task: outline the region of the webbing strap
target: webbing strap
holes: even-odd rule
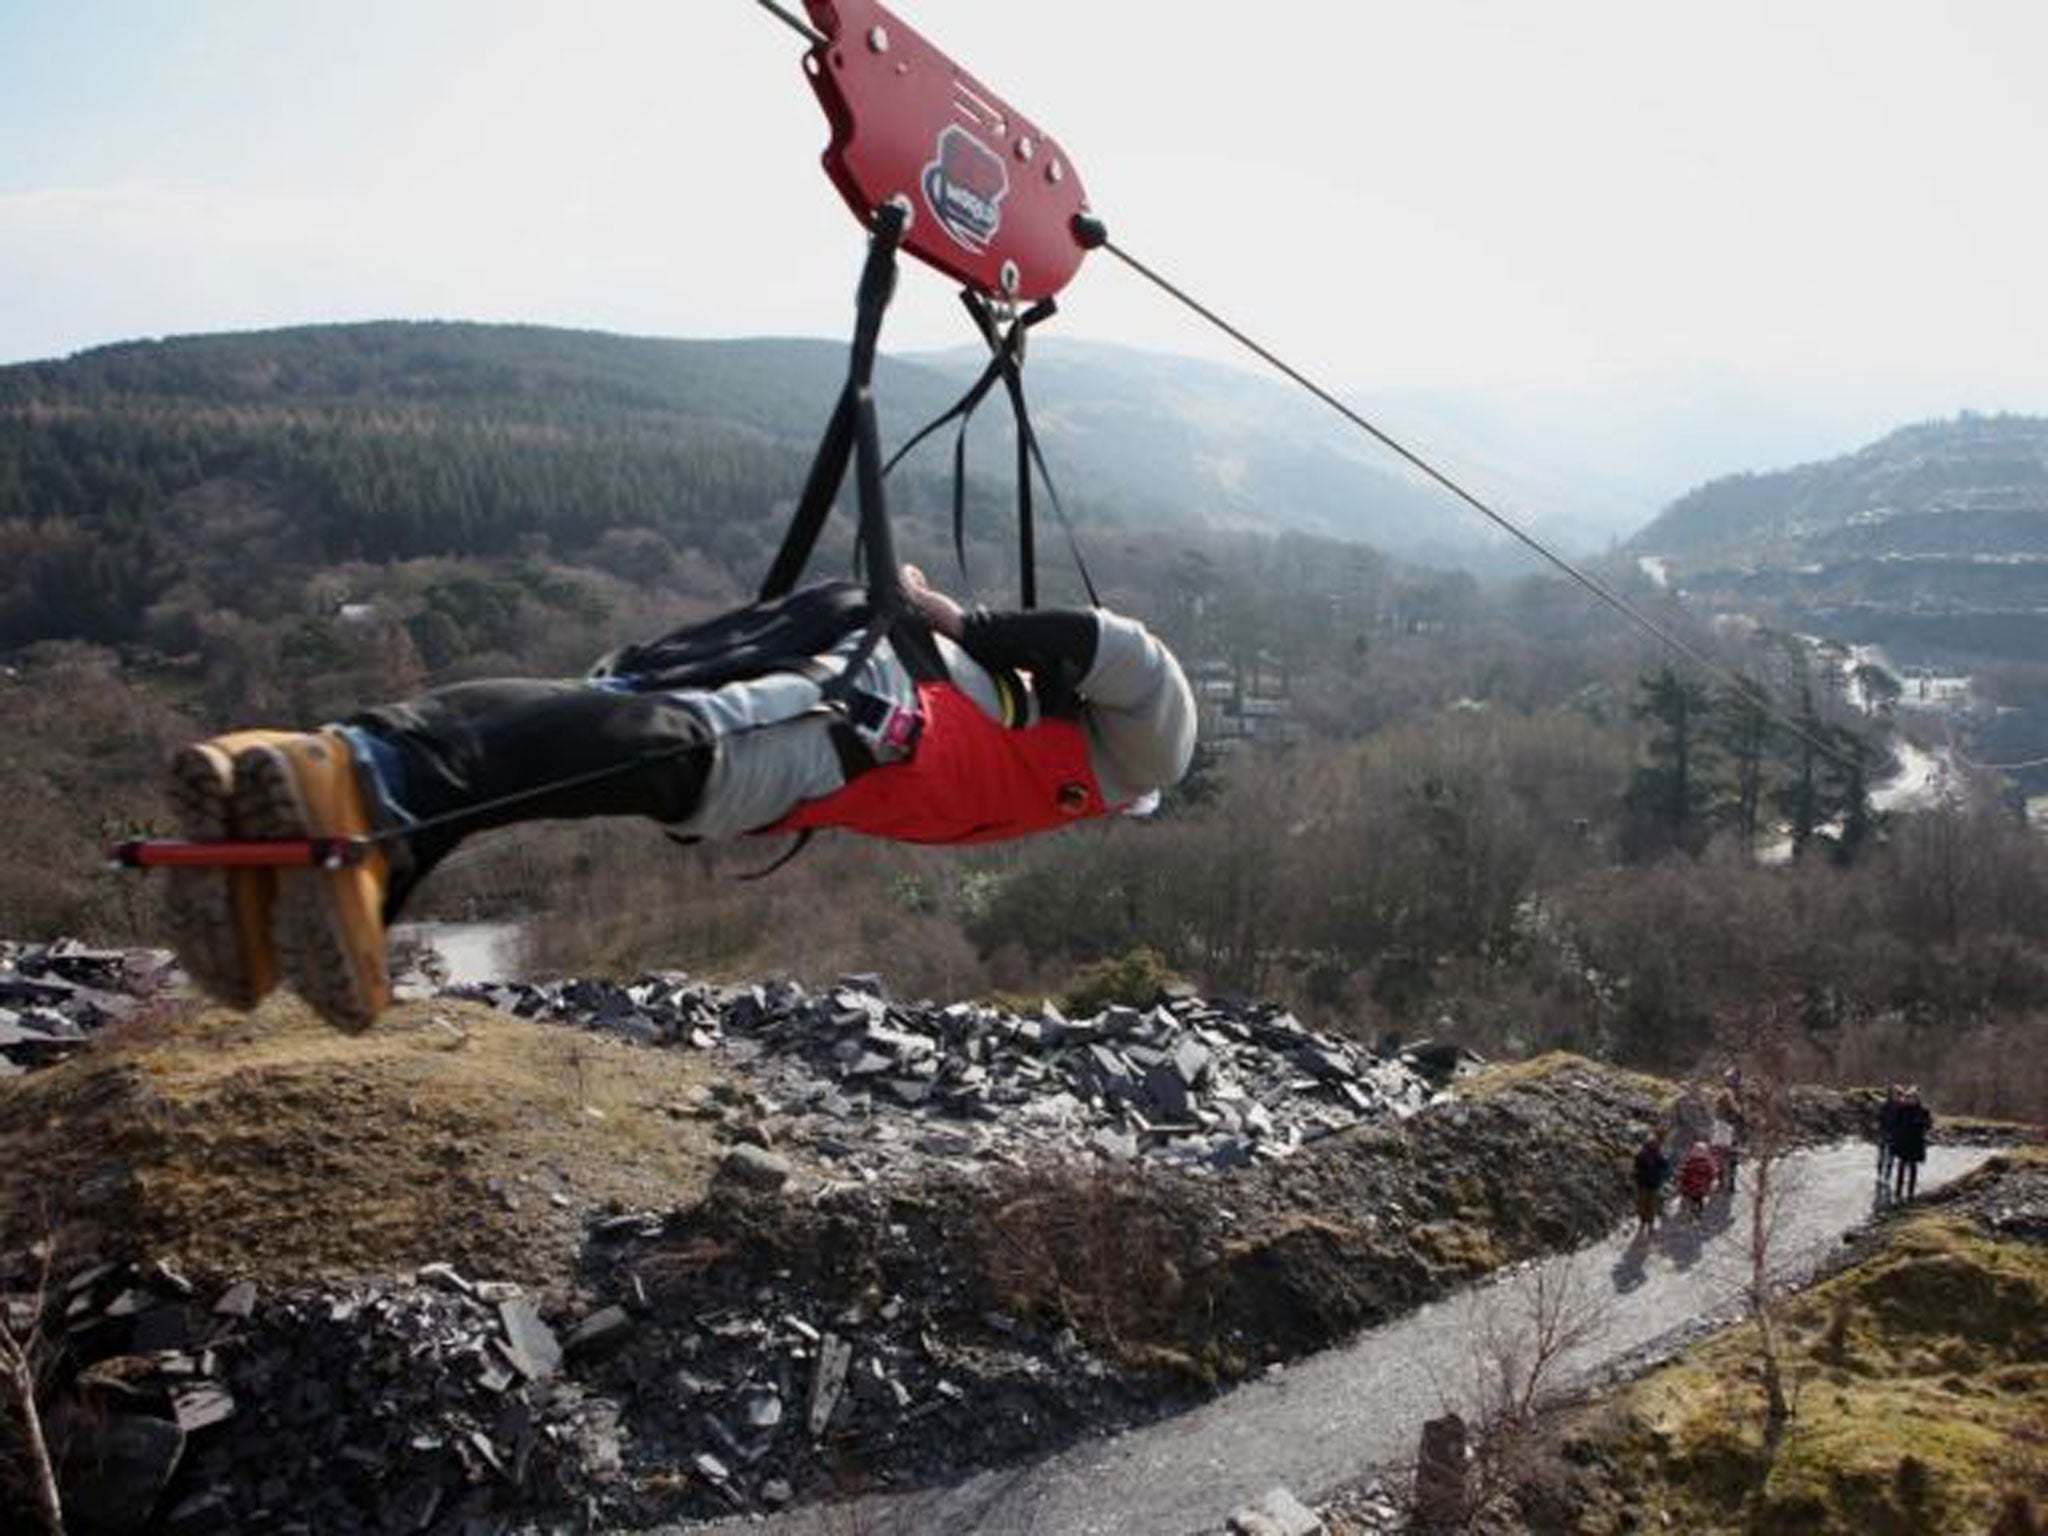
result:
[[[1036,580],[1035,529],[1031,490],[1033,466],[1042,480],[1092,607],[1102,605],[1030,420],[1022,382],[1023,345],[1021,333],[1057,312],[1053,299],[1042,300],[1013,323],[1010,335],[1000,347],[994,317],[985,301],[970,292],[962,295],[986,341],[996,353],[1016,424],[1019,496],[1020,562],[1022,567],[1023,607],[1036,607]]]
[[[760,594],[764,600],[783,596],[793,589],[811,555],[851,463],[855,469],[858,500],[858,552],[866,562],[879,620],[901,611],[902,597],[882,488],[878,433],[871,390],[882,320],[893,294],[897,272],[896,256],[909,215],[903,206],[892,202],[874,211],[871,239],[858,290],[856,321],[846,380],[814,459],[798,504]]]
[[[1043,300],[1002,328],[987,300],[969,288],[960,295],[993,355],[983,371],[955,404],[912,436],[884,465],[885,474],[940,427],[957,422],[953,455],[952,532],[957,561],[970,597],[974,588],[965,553],[966,434],[972,416],[997,382],[1003,383],[1016,424],[1020,591],[1022,608],[1037,607],[1036,554],[1033,472],[1043,481],[1091,604],[1100,607],[1099,597],[1030,422],[1021,378],[1027,330],[1057,312],[1053,300]]]
[[[957,422],[953,455],[954,469],[952,508],[952,530],[957,563],[970,598],[974,588],[964,549],[966,434],[972,415],[1003,375],[1005,349],[1021,345],[1021,327],[1014,324],[1008,337],[997,342],[997,352],[974,383],[953,406],[918,431],[890,457],[883,467],[885,475],[929,436],[949,423]],[[974,296],[969,292],[962,295],[972,311]]]

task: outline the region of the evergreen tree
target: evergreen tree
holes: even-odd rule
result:
[[[1772,728],[1763,689],[1754,679],[1743,678],[1739,687],[1731,687],[1719,693],[1714,702],[1710,736],[1732,774],[1732,798],[1724,810],[1744,850],[1754,849],[1757,840]]]
[[[1646,746],[1647,761],[1638,768],[1624,797],[1623,856],[1638,861],[1678,850],[1695,857],[1706,844],[1708,787],[1704,769],[1711,756],[1706,728],[1709,717],[1708,693],[1702,685],[1682,678],[1668,665],[1653,677],[1640,678],[1641,699],[1632,711],[1637,719],[1653,721],[1656,728]]]

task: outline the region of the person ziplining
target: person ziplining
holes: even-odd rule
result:
[[[805,0],[808,23],[773,0],[755,1],[807,38],[804,69],[832,128],[823,166],[869,235],[847,378],[758,603],[720,620],[615,654],[584,680],[469,683],[367,711],[319,732],[240,731],[189,747],[172,765],[172,799],[186,837],[123,843],[110,856],[121,867],[171,869],[174,941],[190,972],[214,994],[247,1007],[285,976],[334,1024],[364,1028],[388,1001],[383,928],[434,865],[473,831],[546,817],[648,815],[686,838],[833,827],[939,844],[1028,835],[1134,803],[1179,780],[1194,750],[1194,704],[1178,662],[1142,625],[1105,610],[1066,530],[1092,609],[1037,612],[1033,475],[1066,525],[1029,418],[1021,376],[1027,338],[1090,252],[1101,249],[1255,355],[1693,665],[1761,699],[1757,685],[1707,656],[1109,239],[1060,145],[875,0]],[[902,251],[954,278],[992,357],[962,401],[898,450],[955,421],[953,536],[964,570],[965,428],[977,405],[1000,384],[1015,416],[1020,605],[1012,614],[965,614],[896,559],[871,382],[881,326]],[[853,469],[864,584],[797,585],[848,470]],[[1855,760],[1767,702],[1764,711],[1819,754],[1861,771]]]
[[[1081,263],[1088,233],[1079,179],[1055,143],[883,8],[863,0],[810,0],[818,31],[805,65],[833,129],[825,167],[870,234],[846,382],[759,600],[740,611],[610,654],[580,680],[507,679],[453,684],[313,730],[244,729],[187,746],[169,765],[169,796],[183,839],[126,843],[113,856],[123,866],[168,868],[171,940],[188,974],[212,996],[247,1009],[286,981],[332,1025],[366,1029],[391,1000],[385,930],[430,871],[475,832],[543,819],[645,816],[685,841],[836,828],[904,842],[962,844],[1021,837],[1146,804],[1186,773],[1196,744],[1195,701],[1179,662],[1141,623],[1103,609],[1074,547],[1092,609],[1036,608],[1033,469],[1065,522],[1026,413],[1021,377],[1025,337]],[[1016,611],[965,610],[895,558],[871,383],[883,315],[902,250],[959,279],[992,361],[959,404],[906,444],[971,412],[1000,383],[1016,416],[1021,603]],[[859,510],[856,550],[869,581],[797,584],[850,466]],[[956,447],[954,539],[964,562],[962,448]]]
[[[246,730],[190,745],[172,759],[171,799],[188,839],[345,840],[361,853],[336,868],[173,868],[170,901],[174,945],[187,974],[217,999],[248,1009],[284,980],[332,1025],[366,1029],[391,1000],[384,931],[428,872],[474,832],[540,819],[646,816],[687,840],[835,828],[914,843],[959,844],[1020,837],[1139,805],[1185,773],[1196,741],[1193,696],[1173,654],[1138,622],[1104,610],[965,611],[910,567],[902,572],[908,612],[861,658],[870,595],[855,583],[823,583],[612,655],[581,681],[513,679],[456,684],[310,732]]]

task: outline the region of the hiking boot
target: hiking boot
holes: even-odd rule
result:
[[[391,1000],[382,915],[391,866],[384,850],[372,848],[357,865],[337,870],[293,869],[279,871],[272,928],[285,980],[329,1023],[351,1033],[367,1029]],[[378,830],[348,740],[332,729],[289,736],[245,748],[235,759],[234,814],[243,835],[267,837],[357,837]]]
[[[245,1011],[252,1008],[277,985],[280,969],[269,929],[276,873],[269,869],[175,869],[166,870],[167,924],[173,948],[184,971],[198,987],[222,1003]],[[250,747],[287,739],[289,732],[245,731],[217,737],[182,748],[168,764],[167,796],[182,838],[214,841],[243,834],[233,814],[234,765],[237,754]]]

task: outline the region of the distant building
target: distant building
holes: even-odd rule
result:
[[[1272,658],[1261,655],[1247,671],[1226,660],[1209,659],[1197,662],[1193,669],[1200,733],[1215,748],[1227,751],[1248,743],[1272,744],[1299,741],[1305,732],[1294,718],[1283,672]]]

